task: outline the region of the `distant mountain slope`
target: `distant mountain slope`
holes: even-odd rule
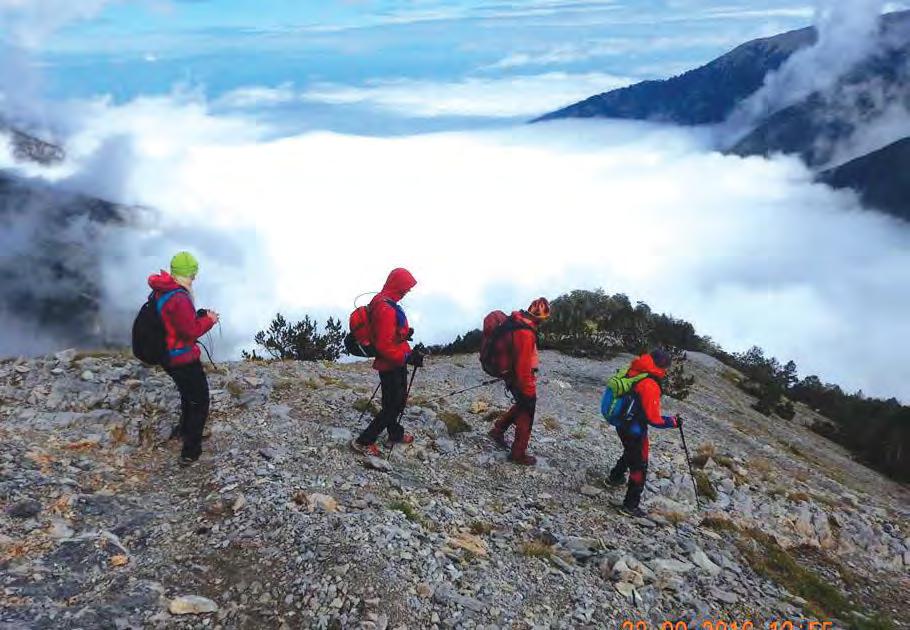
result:
[[[908,37],[902,45],[861,65],[842,79],[837,89],[830,94],[815,93],[804,101],[774,113],[768,117],[729,150],[739,155],[768,155],[779,153],[799,155],[810,167],[822,167],[834,158],[836,147],[884,112],[886,108],[901,101],[910,110],[910,28]]]
[[[825,172],[820,176],[820,180],[836,188],[853,188],[858,192],[865,204],[906,220],[910,220],[910,136],[877,151]]]
[[[817,36],[814,26],[748,42],[703,66],[667,80],[647,81],[601,94],[540,117],[535,122],[568,118],[611,118],[647,120],[688,125],[714,124],[725,121],[740,102],[761,87],[768,72],[778,69],[795,51],[815,43]],[[883,15],[882,22],[883,37],[892,49],[906,52],[910,44],[910,10]],[[893,58],[887,57],[868,64],[851,78],[851,84],[855,84],[866,75],[893,80],[897,73],[897,66],[907,58],[899,56]]]
[[[42,182],[0,172],[0,244],[0,318],[5,328],[12,322],[13,330],[29,331],[33,334],[0,334],[0,356],[41,350],[33,332],[41,330],[61,343],[88,342],[99,338],[98,320],[101,291],[101,276],[97,261],[102,259],[97,249],[104,227],[124,222],[127,212],[125,208],[92,197],[60,191]]]
[[[910,10],[887,14],[882,17],[880,47],[877,53],[845,74],[830,91],[813,93],[806,99],[766,116],[732,146],[720,148],[741,156],[783,154],[799,155],[810,167],[820,170],[837,161],[855,156],[864,131],[879,121],[888,121],[878,131],[886,130],[885,140],[898,140],[910,131],[910,120],[904,126],[895,123],[886,115],[895,112],[901,104],[910,112]],[[766,74],[777,69],[795,52],[816,42],[817,34],[813,27],[746,43],[702,67],[663,81],[648,81],[595,96],[540,118],[533,122],[570,118],[610,118],[646,120],[684,125],[718,124],[727,120],[737,107],[764,84]],[[833,185],[856,188],[870,206],[902,218],[908,219],[907,186],[901,178],[910,180],[906,173],[905,143],[898,144],[825,173],[820,179]]]
[[[590,118],[597,117],[646,120],[691,125],[719,123],[726,119],[741,100],[761,87],[767,73],[778,68],[794,52],[815,42],[816,34],[814,28],[805,28],[772,37],[750,41],[702,67],[663,81],[648,81],[595,96],[560,110],[542,116],[534,122],[567,118]]]
[[[14,157],[18,160],[29,161],[45,165],[49,165],[60,162],[65,158],[65,152],[61,147],[40,139],[33,135],[6,125],[0,119],[0,132],[9,135]]]

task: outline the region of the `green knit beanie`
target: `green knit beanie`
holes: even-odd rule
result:
[[[198,262],[194,256],[188,252],[184,251],[178,253],[172,258],[170,266],[171,271],[171,275],[186,278],[192,278],[197,274],[199,267]]]

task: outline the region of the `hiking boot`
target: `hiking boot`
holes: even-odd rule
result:
[[[511,445],[506,441],[504,435],[498,432],[494,429],[491,429],[488,433],[488,437],[493,441],[496,446],[502,450],[506,450],[507,451],[511,449]]]
[[[509,461],[517,465],[527,466],[531,467],[536,465],[537,461],[536,457],[532,455],[528,455],[514,456],[511,453],[508,457],[508,461]]]
[[[607,483],[608,485],[617,487],[622,486],[626,484],[626,480],[625,475],[615,477],[611,474],[607,479]]]
[[[185,468],[191,467],[195,465],[199,460],[199,456],[192,457],[187,455],[181,455],[178,462],[180,467]]]
[[[388,439],[386,444],[392,445],[396,445],[400,444],[404,445],[408,445],[413,443],[415,439],[412,434],[404,433],[401,438],[396,440]]]
[[[366,456],[381,457],[381,452],[378,446],[374,443],[364,445],[360,443],[355,439],[350,443],[351,449],[362,455]]]
[[[624,503],[619,509],[622,513],[634,518],[647,518],[647,513],[638,506],[632,507],[626,506]]]

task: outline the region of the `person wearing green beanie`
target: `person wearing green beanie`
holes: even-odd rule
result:
[[[165,331],[165,338],[168,354],[164,369],[174,381],[180,394],[181,402],[180,422],[173,430],[171,438],[183,437],[183,444],[180,459],[181,466],[192,465],[200,457],[203,433],[209,412],[210,398],[208,382],[201,360],[201,353],[197,345],[198,339],[210,330],[219,320],[219,314],[210,310],[197,310],[194,304],[193,285],[199,270],[199,262],[190,252],[182,251],[171,258],[170,273],[162,271],[149,277],[148,282],[158,306],[158,312]]]
[[[199,264],[196,258],[190,252],[182,251],[174,255],[170,262],[171,275],[177,278],[194,280],[199,270]]]

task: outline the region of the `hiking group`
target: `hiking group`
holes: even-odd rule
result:
[[[171,260],[170,273],[163,270],[147,279],[151,292],[133,324],[133,353],[145,363],[161,365],[177,386],[181,402],[180,417],[170,437],[184,440],[179,463],[191,466],[199,457],[209,409],[209,390],[198,344],[200,338],[220,321],[217,312],[195,309],[192,287],[199,269],[198,261],[188,252],[180,252]],[[381,291],[366,306],[358,307],[350,316],[350,332],[343,342],[349,355],[373,358],[372,368],[379,373],[380,410],[350,446],[354,451],[367,456],[381,456],[378,438],[386,432],[386,447],[412,443],[415,436],[406,432],[401,422],[416,373],[425,363],[425,351],[410,346],[414,333],[400,302],[418,283],[407,269],[397,268],[390,273]],[[497,379],[481,385],[502,381],[515,403],[496,421],[487,435],[496,446],[509,452],[508,461],[520,466],[534,466],[538,460],[528,452],[537,404],[537,377],[539,369],[538,336],[540,326],[550,318],[551,306],[542,296],[523,309],[508,314],[493,310],[483,321],[480,361],[484,371]],[[628,484],[622,509],[633,516],[643,516],[640,503],[645,484],[649,455],[648,428],[682,428],[682,418],[660,415],[661,381],[672,363],[670,354],[659,348],[636,359],[609,379],[601,404],[602,416],[616,429],[623,451],[608,477],[610,485]],[[508,429],[515,427],[511,444],[506,437]],[[409,382],[408,366],[414,367]]]

